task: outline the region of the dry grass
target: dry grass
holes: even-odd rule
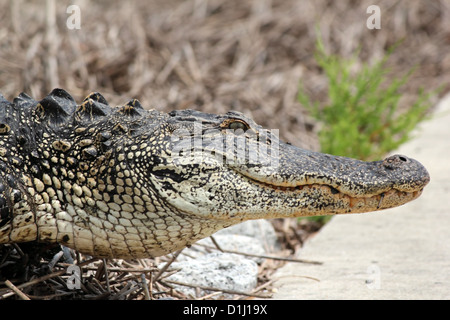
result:
[[[165,110],[193,108],[209,112],[220,113],[235,109],[246,113],[266,128],[279,129],[282,137],[294,144],[311,149],[318,149],[314,123],[296,100],[297,88],[300,81],[318,100],[325,101],[326,79],[315,63],[313,57],[316,27],[320,28],[326,48],[332,53],[348,56],[359,48],[361,60],[368,61],[380,58],[388,47],[400,40],[404,40],[389,61],[393,72],[402,74],[416,65],[417,69],[405,90],[405,105],[423,85],[428,91],[444,85],[443,92],[448,91],[450,82],[450,5],[448,1],[403,0],[397,1],[306,1],[284,0],[222,1],[218,0],[154,1],[73,1],[81,8],[81,30],[70,30],[66,27],[67,5],[64,1],[37,1],[12,0],[0,2],[0,91],[9,100],[23,90],[39,100],[55,87],[61,87],[69,91],[79,102],[91,91],[102,92],[112,105],[121,104],[132,98],[138,98],[144,106]],[[114,287],[97,269],[91,277],[100,283],[98,288],[85,289],[96,297],[112,297],[111,292],[123,294],[117,298],[143,298],[144,294],[135,295],[126,281]],[[367,30],[366,25],[366,8],[374,3],[381,7],[382,30]],[[119,273],[114,277],[125,280],[131,277],[136,284],[140,281],[140,273]],[[40,296],[58,298],[58,286],[44,282],[55,290]],[[169,294],[169,287],[153,288],[157,290]],[[127,264],[109,268],[131,268]]]
[[[323,95],[326,81],[313,59],[316,29],[319,25],[326,47],[332,52],[348,56],[361,47],[361,58],[368,61],[381,57],[387,48],[401,39],[403,42],[389,62],[395,72],[402,73],[417,65],[418,69],[406,91],[406,95],[415,95],[419,86],[425,85],[429,90],[449,82],[450,54],[450,5],[445,1],[404,0],[400,1],[375,1],[382,8],[382,30],[370,30],[366,28],[366,9],[373,1],[314,1],[272,0],[236,1],[199,0],[177,1],[78,1],[81,11],[81,30],[70,30],[66,27],[67,5],[59,0],[53,10],[47,10],[41,1],[12,0],[1,5],[0,50],[0,88],[4,96],[11,98],[23,90],[37,98],[42,98],[56,86],[64,88],[73,94],[78,102],[93,90],[102,92],[112,104],[121,104],[133,97],[140,99],[144,106],[165,110],[191,108],[218,113],[233,109],[243,111],[268,128],[281,130],[282,137],[297,145],[318,149],[317,140],[311,132],[315,125],[295,99],[299,80],[320,100],[327,99]]]
[[[250,292],[242,292],[211,287],[194,286],[188,283],[175,282],[167,279],[170,275],[178,271],[169,267],[184,250],[179,251],[171,255],[153,259],[123,260],[119,259],[111,260],[99,259],[81,255],[75,251],[65,248],[73,260],[65,261],[64,254],[60,246],[49,246],[45,244],[31,243],[0,246],[0,300],[11,299],[34,300],[57,300],[70,299],[97,300],[101,299],[116,300],[188,299],[202,300],[211,298],[222,299],[232,297],[236,299],[261,298],[271,298],[273,280],[271,276],[275,270],[287,262],[314,264],[321,264],[321,262],[293,258],[292,253],[287,250],[271,255],[254,255],[232,251],[223,252],[262,258],[263,262],[259,265],[258,286]],[[75,271],[81,278],[77,287],[71,289],[70,284],[74,284],[74,272],[67,269],[75,265],[79,267],[81,272]],[[197,288],[196,296],[186,295],[174,287],[184,286]],[[223,251],[219,248],[203,247],[208,252]],[[167,263],[161,268],[155,267],[163,262]],[[200,289],[207,294],[201,294]]]

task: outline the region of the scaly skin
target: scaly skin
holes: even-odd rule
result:
[[[78,107],[68,92],[56,89],[39,103],[23,93],[11,103],[0,96],[0,244],[26,241],[57,242],[92,256],[114,258],[135,258],[160,256],[182,248],[223,228],[247,220],[375,211],[402,205],[418,197],[430,179],[427,171],[419,162],[400,155],[392,156],[382,161],[366,162],[303,150],[279,140],[275,131],[265,130],[240,113],[230,112],[224,115],[207,114],[191,110],[174,111],[167,114],[154,110],[144,110],[136,99],[121,107],[112,109],[99,93],[90,94]]]

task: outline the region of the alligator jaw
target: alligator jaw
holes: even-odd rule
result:
[[[234,168],[248,185],[253,185],[259,194],[266,194],[266,211],[271,211],[274,217],[284,217],[325,215],[343,213],[360,213],[386,209],[402,205],[419,197],[423,189],[430,179],[428,172],[419,162],[402,155],[393,155],[382,161],[366,162],[349,158],[333,156],[305,150],[281,143],[279,150],[279,161],[276,168],[257,166],[241,166]],[[269,209],[269,204],[274,206]]]
[[[258,185],[260,189],[277,197],[281,194],[289,194],[293,198],[303,198],[305,206],[301,206],[291,212],[289,216],[300,216],[325,215],[347,213],[358,213],[382,210],[402,205],[407,203],[419,197],[424,189],[413,191],[401,191],[394,188],[378,194],[362,196],[360,195],[350,195],[340,191],[332,186],[321,184],[314,184],[298,185],[294,187],[269,184],[249,178],[253,184]],[[314,198],[309,196],[315,194]]]

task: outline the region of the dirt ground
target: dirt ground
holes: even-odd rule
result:
[[[279,129],[282,138],[298,146],[318,150],[317,125],[296,100],[298,86],[301,82],[318,101],[326,102],[326,78],[314,60],[315,41],[319,31],[328,52],[350,57],[359,50],[357,63],[379,60],[393,44],[402,41],[387,62],[394,74],[402,75],[412,68],[416,70],[404,91],[403,105],[414,98],[422,86],[427,91],[443,87],[442,94],[450,90],[450,2],[445,0],[428,1],[422,0],[377,1],[257,0],[250,1],[222,0],[88,1],[38,1],[12,0],[0,2],[0,91],[7,99],[11,99],[23,91],[40,100],[55,87],[67,89],[79,103],[92,91],[102,92],[111,105],[122,105],[132,98],[138,98],[144,107],[165,110],[192,108],[208,112],[223,113],[231,109],[241,111],[254,118],[256,122],[270,129]],[[381,11],[381,29],[367,29],[366,22],[370,15],[366,9],[371,5],[378,5]]]

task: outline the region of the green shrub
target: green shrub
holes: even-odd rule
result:
[[[430,98],[435,92],[426,94],[421,90],[413,104],[404,110],[399,111],[399,101],[401,97],[399,90],[408,80],[413,71],[411,70],[399,78],[393,78],[385,64],[393,49],[389,51],[383,59],[371,65],[364,63],[359,71],[353,72],[356,56],[348,59],[333,55],[326,54],[323,44],[319,39],[316,45],[315,59],[327,77],[328,81],[328,102],[322,106],[317,102],[312,102],[301,85],[299,89],[298,100],[322,125],[319,135],[321,152],[365,160],[378,160],[410,138],[412,131],[418,123],[426,117],[427,112],[432,105]],[[331,216],[320,216],[311,218],[317,222],[326,223]]]
[[[322,125],[319,136],[322,152],[366,160],[374,160],[382,158],[388,152],[395,149],[411,137],[411,132],[424,117],[431,106],[430,97],[434,93],[425,94],[422,90],[413,104],[404,110],[399,110],[399,101],[401,97],[399,90],[408,80],[413,70],[398,78],[392,78],[385,64],[392,50],[381,60],[371,65],[364,63],[359,71],[352,72],[356,57],[348,59],[333,55],[326,55],[322,42],[318,39],[317,44],[316,61],[326,74],[328,81],[328,96],[329,100],[323,107],[316,102],[312,102],[301,85],[299,90],[298,99]]]

